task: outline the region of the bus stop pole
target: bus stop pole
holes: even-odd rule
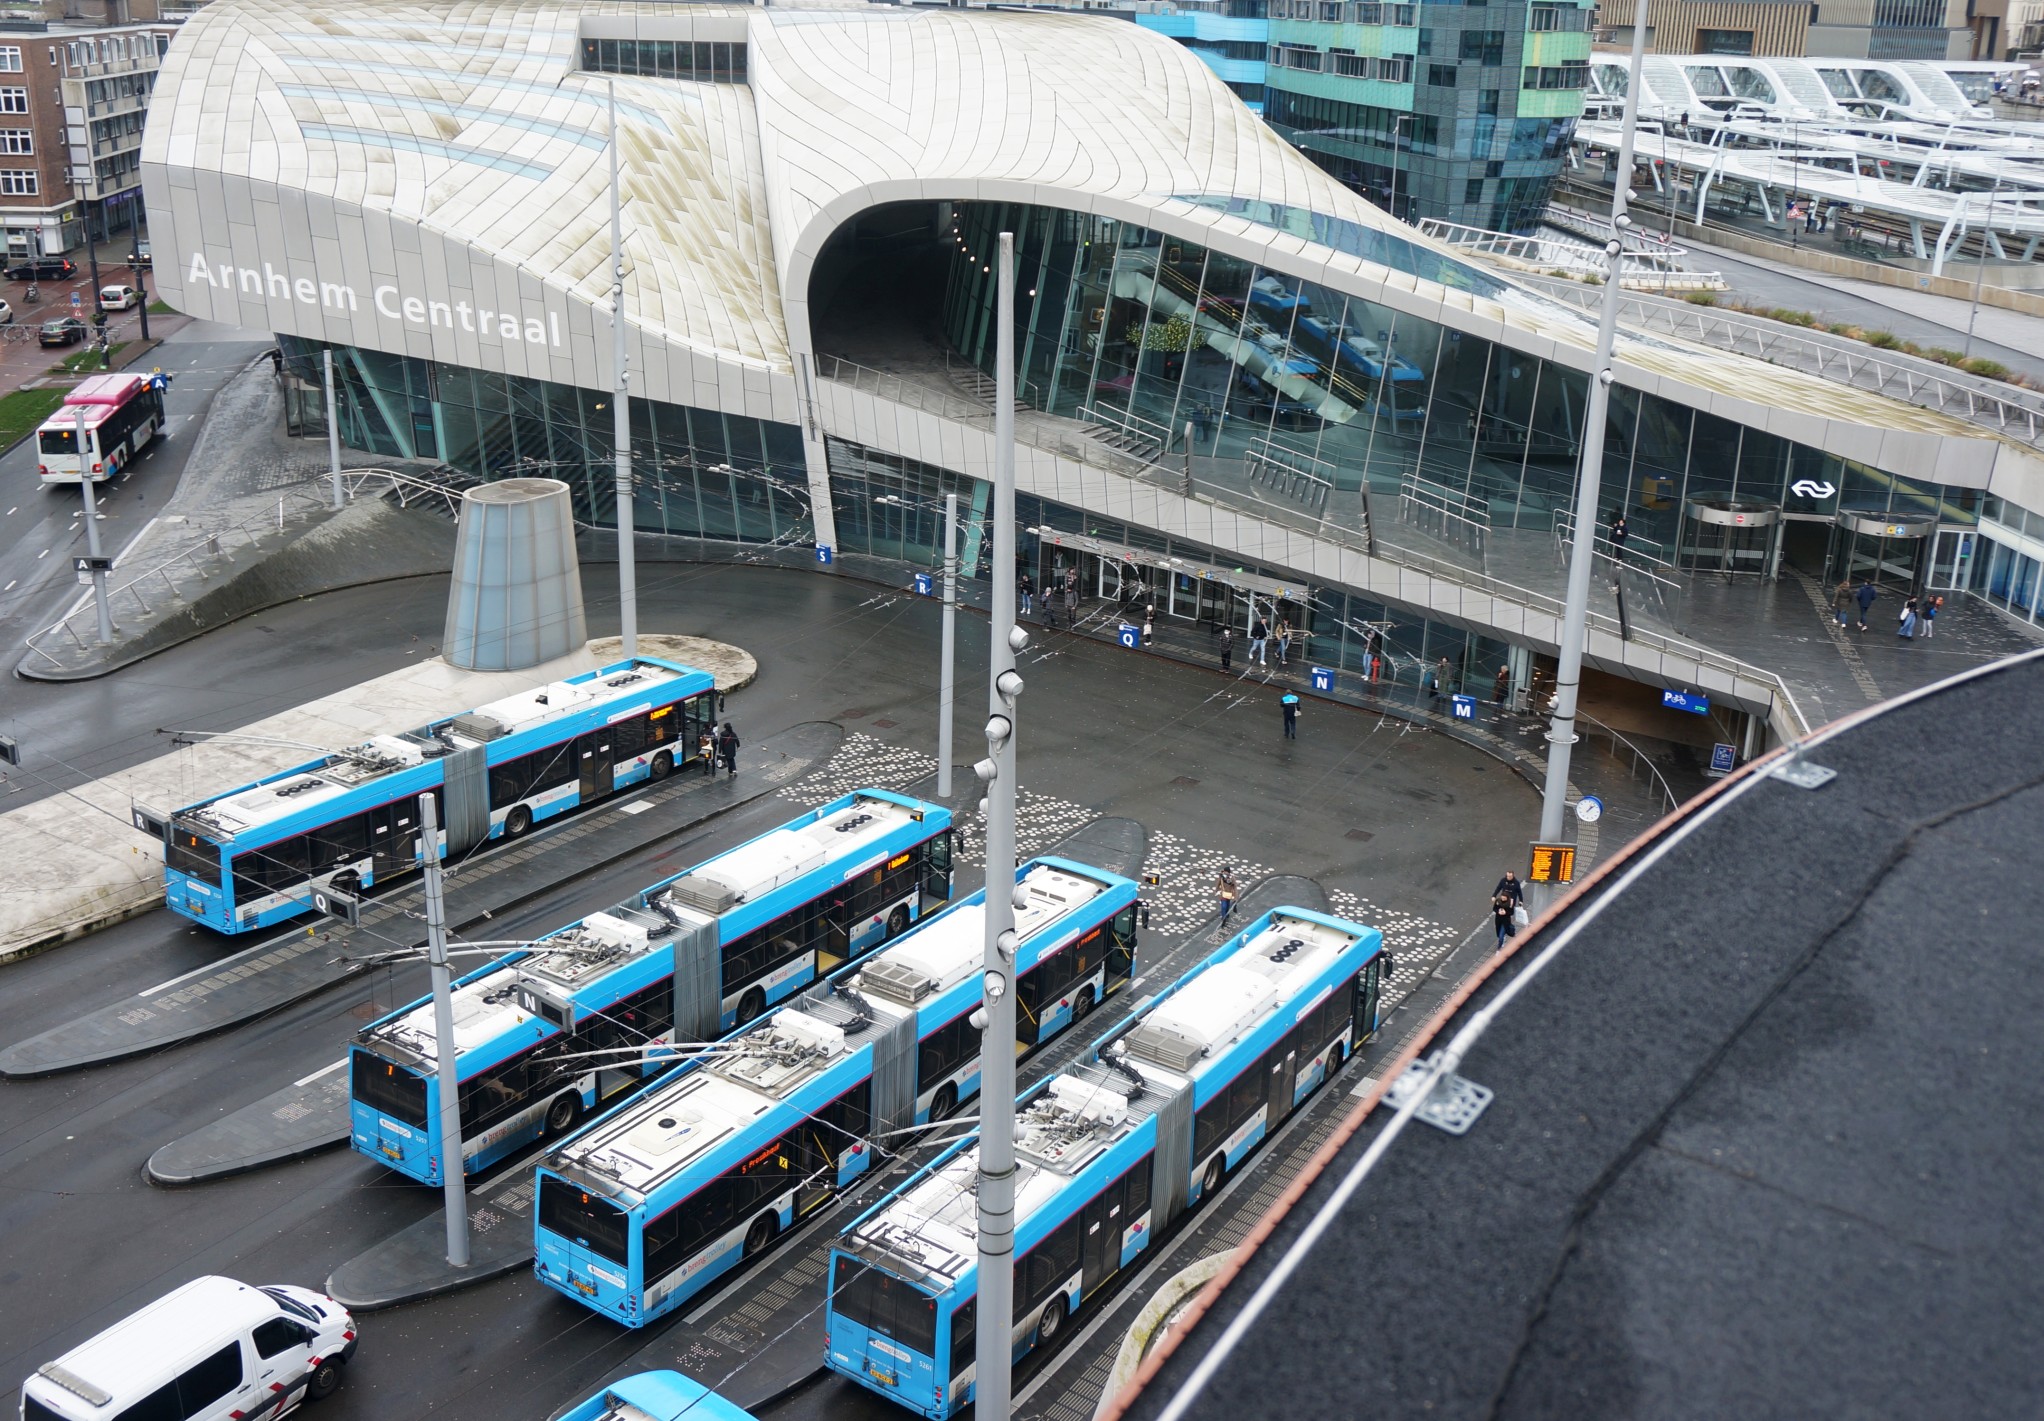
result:
[[[451,996],[452,986],[446,940],[442,886],[441,847],[435,798],[429,793],[419,796],[429,958],[434,1006],[437,1070],[439,1089],[440,1158],[443,1175],[446,1216],[447,1260],[453,1267],[467,1267],[470,1261],[465,1194],[465,1160],[462,1145],[458,1091],[458,1067]]]
[[[952,793],[952,772],[955,684],[955,655],[958,555],[958,495],[953,492],[945,495],[945,533],[942,598],[943,602],[938,739],[938,799],[948,801]]]
[[[331,481],[331,509],[338,511],[343,507],[343,498],[340,441],[332,349],[323,350],[323,374]]]
[[[1014,1232],[1014,1111],[1016,1023],[1014,906],[1017,826],[1016,739],[1013,712],[1023,683],[1014,669],[1016,649],[1027,638],[1015,624],[1017,603],[1014,434],[1013,233],[1003,232],[997,248],[997,385],[992,516],[989,757],[974,768],[986,784],[985,937],[980,1149],[977,1200],[978,1246],[978,1319],[975,1341],[976,1415],[986,1421],[1007,1421],[1011,1411]]]
[[[96,505],[88,453],[88,436],[84,406],[76,407],[76,447],[78,455],[87,551],[92,563],[91,577],[97,618],[97,639],[100,644],[110,644],[114,639],[107,585],[107,573],[99,564],[101,548],[97,525]]]

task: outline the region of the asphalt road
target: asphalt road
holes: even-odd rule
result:
[[[334,1061],[357,1024],[424,990],[417,973],[398,972],[318,998],[219,1037],[95,1071],[0,1087],[0,1377],[17,1378],[177,1283],[211,1270],[258,1281],[320,1282],[335,1265],[435,1208],[439,1197],[345,1151],[189,1190],[165,1191],[143,1182],[141,1165],[158,1145]],[[1500,765],[1455,742],[1316,704],[1295,743],[1281,740],[1274,695],[1209,672],[1055,637],[1032,649],[1019,721],[1024,780],[1031,791],[1144,821],[1151,831],[1353,891],[1395,910],[1467,923],[1503,864],[1517,860],[1534,815],[1534,795]],[[435,650],[445,583],[416,581],[294,603],[96,682],[58,686],[0,683],[0,719],[34,728],[29,773],[47,773],[56,743],[114,764],[158,751],[154,726],[197,724],[218,730]],[[751,740],[804,719],[837,718],[856,734],[927,753],[933,742],[937,610],[932,603],[817,574],[762,568],[648,566],[641,581],[642,626],[728,638],[761,656],[761,677],[728,708]],[[320,1411],[327,1419],[432,1414],[506,1421],[543,1417],[646,1342],[515,1274],[457,1295],[364,1318],[362,1351],[341,1393]],[[14,1040],[225,955],[231,944],[159,912],[0,972],[0,1040]],[[508,935],[556,926],[788,817],[791,803],[775,796],[588,882],[565,887],[492,927]],[[974,758],[985,622],[961,618],[960,760]],[[590,574],[592,631],[606,631],[609,568]]]

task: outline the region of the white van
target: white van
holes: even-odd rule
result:
[[[273,1421],[307,1400],[331,1395],[357,1346],[353,1322],[345,1308],[322,1294],[289,1285],[258,1287],[211,1275],[187,1284],[39,1369],[22,1384],[20,1416],[27,1421]]]

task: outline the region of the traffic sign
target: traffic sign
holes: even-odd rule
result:
[[[1475,720],[1476,702],[1475,697],[1464,694],[1456,694],[1451,697],[1451,714],[1454,719],[1464,721],[1471,721]]]
[[[1575,815],[1582,823],[1594,823],[1601,818],[1603,807],[1601,800],[1594,796],[1585,795],[1580,798],[1575,806]]]
[[[821,565],[830,565],[833,560],[833,550],[831,545],[817,544],[815,548],[815,561]]]
[[[1736,750],[1734,745],[1723,743],[1717,743],[1713,745],[1708,773],[1709,777],[1719,777],[1731,773],[1736,765]]]
[[[925,573],[915,573],[914,578],[914,590],[917,595],[928,596],[933,593],[933,578],[931,574]]]
[[[1310,688],[1317,692],[1331,692],[1334,688],[1335,673],[1331,668],[1313,667],[1310,671]]]
[[[70,294],[70,305],[75,310],[82,308],[82,299],[80,293],[75,291]]]
[[[1123,623],[1118,626],[1117,637],[1119,644],[1126,648],[1137,649],[1141,647],[1141,628],[1130,624]]]
[[[1662,693],[1662,702],[1665,707],[1679,710],[1698,715],[1708,715],[1710,707],[1708,696],[1701,693],[1664,689]]]
[[[1527,879],[1531,882],[1544,883],[1572,883],[1576,847],[1572,844],[1545,844],[1535,842],[1533,846]]]

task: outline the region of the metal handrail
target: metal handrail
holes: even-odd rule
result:
[[[1577,717],[1623,746],[1632,755],[1635,765],[1644,765],[1661,792],[1666,812],[1672,813],[1679,806],[1680,801],[1658,768],[1647,754],[1625,736],[1578,708]]]

